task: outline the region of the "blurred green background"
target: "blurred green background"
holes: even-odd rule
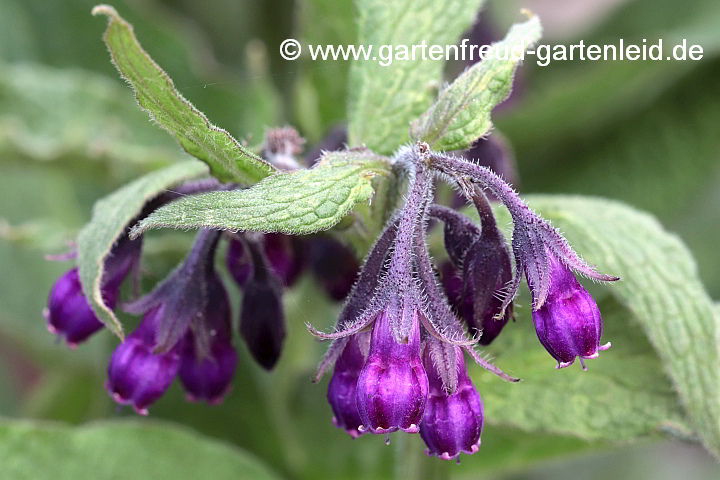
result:
[[[52,281],[69,266],[43,260],[44,253],[59,253],[89,217],[93,202],[134,177],[184,156],[179,147],[135,106],[131,92],[117,75],[101,39],[106,21],[89,16],[94,0],[0,0],[0,393],[0,416],[59,421],[74,425],[119,416],[103,388],[107,358],[117,340],[105,331],[72,352],[46,332],[41,312]],[[720,2],[713,0],[674,1],[670,0],[490,0],[483,13],[483,24],[493,40],[502,37],[522,6],[539,13],[547,31],[542,43],[608,43],[664,40],[668,46],[680,39],[703,46],[705,57],[699,62],[554,62],[543,68],[529,61],[520,69],[513,101],[496,112],[495,124],[515,149],[521,192],[577,193],[619,199],[656,215],[667,229],[678,233],[695,254],[701,276],[713,299],[720,300],[720,124]],[[324,398],[327,381],[313,386],[308,380],[325,348],[307,336],[303,323],[311,319],[318,326],[331,326],[336,306],[323,301],[308,279],[286,297],[290,335],[279,367],[269,375],[255,365],[240,344],[240,362],[232,393],[219,408],[185,403],[177,385],[151,409],[150,419],[170,420],[246,450],[283,478],[336,478],[690,479],[720,478],[720,469],[698,445],[652,437],[631,445],[597,444],[573,438],[487,426],[481,451],[457,466],[424,457],[420,438],[396,435],[390,448],[368,436],[354,441],[330,424],[331,411]],[[336,0],[122,0],[113,4],[134,27],[140,42],[174,80],[178,89],[214,122],[252,144],[260,141],[267,126],[296,125],[311,146],[345,118],[348,62],[285,61],[277,54],[280,41],[292,37],[311,44],[352,44],[355,37],[352,2]],[[184,253],[190,237],[183,233],[157,232],[149,237],[146,266],[149,283],[162,277]]]

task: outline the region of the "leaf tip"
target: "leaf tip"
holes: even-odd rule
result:
[[[91,11],[91,15],[96,16],[101,15],[105,15],[112,18],[118,18],[119,15],[115,8],[109,5],[103,4],[99,4],[94,7]]]

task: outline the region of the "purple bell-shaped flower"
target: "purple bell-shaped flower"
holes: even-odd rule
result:
[[[583,359],[597,358],[599,351],[609,349],[611,344],[599,345],[603,332],[603,320],[597,305],[585,288],[580,285],[572,271],[553,254],[548,252],[549,273],[550,281],[547,298],[540,308],[532,312],[532,317],[538,338],[547,351],[559,362],[557,368],[563,368],[572,364],[576,357],[580,357],[581,364],[585,367]]]
[[[162,322],[164,314],[164,305],[158,305],[146,313],[142,322],[125,341],[118,346],[111,356],[108,367],[108,379],[106,383],[106,389],[117,403],[123,405],[131,405],[136,412],[142,415],[147,415],[149,406],[162,396],[167,390],[178,372],[180,365],[179,345],[165,353],[154,353],[155,343],[155,333],[158,322]]]
[[[361,341],[366,340],[367,332],[348,337],[342,353],[335,363],[333,374],[329,383],[327,397],[334,415],[332,421],[335,426],[344,429],[351,437],[356,438],[364,433],[359,430],[359,426],[363,423],[358,412],[356,397],[358,378],[365,363],[365,355],[362,350]]]
[[[420,313],[417,309],[413,312],[412,325],[407,339],[399,342],[394,336],[390,327],[391,321],[397,321],[395,317],[403,314],[402,310],[388,307],[380,313],[373,325],[369,356],[359,376],[357,386],[357,407],[362,422],[361,433],[369,430],[377,435],[402,430],[409,433],[418,433],[428,395],[428,379],[423,366],[420,354]]]
[[[455,363],[457,372],[457,385],[454,392],[448,393],[430,355],[429,348],[425,348],[424,363],[428,375],[430,391],[422,422],[420,426],[420,434],[427,446],[426,454],[448,460],[455,458],[462,452],[472,454],[478,451],[483,425],[484,411],[483,402],[468,375],[465,365],[463,353],[461,348],[455,346],[456,359]]]

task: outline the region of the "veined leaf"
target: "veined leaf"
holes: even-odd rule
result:
[[[167,189],[187,180],[204,176],[209,173],[207,166],[199,162],[194,161],[180,163],[152,173],[138,179],[97,202],[93,208],[92,220],[80,231],[77,240],[77,262],[83,290],[98,318],[112,331],[122,339],[124,330],[112,311],[105,304],[102,298],[101,283],[104,271],[104,261],[114,244],[127,228],[132,219],[138,215],[145,203]]]
[[[267,178],[251,188],[242,190],[214,192],[183,198],[159,209],[138,223],[131,232],[131,236],[136,236],[148,229],[157,227],[190,228],[205,227],[238,231],[279,232],[293,234],[306,234],[328,229],[338,223],[357,203],[369,200],[373,196],[372,178],[377,175],[386,175],[390,173],[388,160],[364,150],[327,153],[313,168],[277,174]]]
[[[373,45],[374,59],[353,61],[350,72],[349,136],[351,146],[364,144],[374,151],[383,154],[390,154],[400,145],[409,141],[408,128],[410,123],[431,105],[435,89],[440,86],[445,61],[424,58],[419,49],[413,53],[413,45],[453,45],[461,34],[470,26],[482,4],[482,0],[405,0],[389,2],[382,0],[358,0],[359,20],[358,45]],[[403,59],[402,47],[406,47],[407,58]],[[400,59],[393,53],[400,53]],[[393,57],[385,60],[391,53]]]
[[[589,364],[590,372],[559,371],[535,380],[526,373],[528,366],[541,360],[542,346],[528,347],[525,362],[508,354],[507,361],[517,365],[509,373],[526,378],[512,398],[501,396],[507,403],[507,408],[487,400],[488,417],[527,428],[541,428],[589,437],[627,438],[655,426],[683,432],[683,421],[668,401],[673,389],[687,413],[689,425],[711,452],[720,453],[720,360],[718,356],[720,325],[712,303],[699,280],[695,263],[687,249],[675,235],[669,233],[651,216],[614,201],[568,196],[530,196],[527,201],[537,212],[561,229],[580,254],[601,271],[621,276],[623,280],[605,288],[625,309],[614,307],[613,302],[603,301],[600,308],[607,320],[604,339],[613,343],[613,347]],[[634,333],[633,325],[640,325],[661,362],[657,362],[643,347],[645,339]],[[500,224],[510,222],[506,210],[498,210]],[[544,401],[535,396],[537,385],[545,388]],[[672,391],[660,369],[661,364],[672,381]],[[532,327],[525,325],[526,335],[531,338]],[[553,370],[551,357],[546,354],[549,370]],[[506,353],[498,342],[499,356]],[[504,387],[487,384],[500,392]],[[505,368],[505,357],[497,363]],[[527,402],[523,413],[519,402]],[[558,404],[566,406],[561,415]],[[512,331],[507,341],[514,342]]]
[[[538,16],[532,16],[529,20],[521,24],[513,25],[504,40],[493,44],[485,55],[485,59],[477,63],[463,73],[451,84],[440,92],[437,101],[411,126],[411,134],[414,139],[427,142],[434,150],[464,150],[489,131],[492,125],[490,115],[494,106],[506,99],[509,94],[515,70],[526,49],[539,40],[542,29]]]
[[[112,479],[131,478],[137,480],[167,478],[199,479],[275,479],[279,478],[257,459],[241,450],[200,435],[190,430],[158,422],[136,422],[122,421],[95,423],[80,427],[70,427],[59,424],[24,421],[5,421],[0,424],[0,462],[3,466],[3,476],[17,480],[52,478],[60,480],[83,478],[91,472],[91,477],[97,479]]]
[[[99,5],[92,10],[93,15],[108,15],[109,21],[104,38],[112,57],[113,62],[120,73],[134,89],[137,103],[149,113],[152,119],[175,136],[183,148],[190,154],[203,161],[209,165],[214,176],[224,181],[229,181],[252,184],[275,172],[273,166],[244,147],[226,131],[211,124],[208,119],[178,92],[169,76],[160,68],[142,48],[135,37],[132,26],[119,16],[115,9],[106,5]]]

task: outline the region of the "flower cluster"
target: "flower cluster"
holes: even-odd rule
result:
[[[192,248],[182,264],[145,296],[121,306],[126,312],[142,316],[141,322],[115,350],[109,360],[106,390],[119,405],[130,405],[139,414],[147,415],[149,406],[163,395],[177,376],[181,380],[188,401],[202,401],[212,404],[220,403],[228,392],[236,369],[237,355],[233,340],[232,316],[229,294],[215,268],[215,256],[224,233],[203,228],[198,234]],[[238,329],[253,358],[265,369],[272,370],[281,355],[285,334],[285,322],[282,299],[284,289],[294,284],[304,270],[310,271],[333,299],[340,300],[346,296],[357,274],[358,265],[351,251],[329,237],[300,238],[277,234],[228,234],[226,265],[237,286],[244,291]],[[73,268],[57,280],[51,290],[45,315],[50,332],[65,338],[71,348],[86,340],[103,327],[84,295],[77,268]],[[120,286],[140,262],[142,239],[130,240],[125,234],[115,245],[105,262],[102,286],[103,299],[109,308],[117,308]],[[201,188],[179,189],[177,191],[200,191],[220,186],[214,182]],[[149,202],[146,213],[171,199]],[[332,270],[329,265],[344,264],[344,269]]]
[[[463,159],[434,153],[423,143],[401,150],[394,159],[395,173],[406,176],[409,190],[404,203],[373,246],[340,315],[334,332],[321,332],[307,325],[313,335],[332,342],[316,373],[316,380],[335,365],[328,389],[334,424],[355,438],[366,433],[389,434],[396,431],[420,433],[427,446],[426,453],[444,459],[456,458],[462,451],[470,455],[478,450],[484,419],[483,402],[469,377],[465,364],[465,352],[479,364],[507,381],[518,381],[489,363],[474,348],[475,343],[486,345],[496,338],[512,315],[513,299],[523,275],[527,278],[533,298],[533,318],[539,340],[561,367],[570,365],[576,357],[593,358],[610,344],[601,347],[602,319],[592,298],[575,278],[572,269],[602,282],[617,279],[594,272],[572,249],[557,231],[530,210],[501,178],[488,169]],[[454,181],[479,212],[480,226],[455,210],[433,204],[433,173]],[[445,246],[450,260],[439,268],[433,267],[426,243],[427,219],[431,217],[444,223]],[[497,226],[483,187],[507,206],[515,222],[512,243],[515,270],[513,275],[511,252]],[[446,295],[437,280],[435,271],[440,270]]]
[[[221,239],[228,239],[226,267],[243,295],[237,330],[256,362],[270,371],[280,358],[286,334],[282,297],[285,289],[295,284],[303,271],[311,274],[333,300],[346,299],[333,332],[321,332],[307,325],[313,335],[332,342],[316,373],[316,381],[333,368],[327,394],[335,424],[354,438],[370,433],[389,435],[394,432],[420,433],[427,446],[426,453],[447,460],[478,451],[484,418],[484,404],[467,371],[465,355],[506,381],[517,382],[474,350],[477,344],[488,345],[500,334],[513,314],[513,300],[523,277],[527,279],[532,297],[532,316],[538,338],[560,368],[595,357],[611,344],[600,345],[604,322],[593,299],[577,280],[574,271],[601,282],[617,278],[600,274],[582,260],[552,226],[529,209],[510,186],[488,168],[468,160],[432,152],[425,143],[401,149],[392,162],[396,177],[408,183],[404,202],[391,217],[360,267],[351,251],[328,236],[297,237],[273,233],[229,233],[201,228],[185,260],[145,296],[121,305],[125,311],[143,318],[109,359],[106,388],[113,399],[143,415],[178,376],[190,401],[221,402],[231,387],[237,360],[229,293],[215,267]],[[57,280],[50,293],[46,315],[49,329],[74,347],[102,327],[85,296],[76,267]],[[116,309],[122,283],[140,262],[142,238],[131,240],[123,233],[105,261],[101,287],[104,303]],[[478,211],[479,225],[458,211],[432,203],[435,176],[453,182]],[[287,128],[269,137],[266,155],[291,169],[301,142]],[[428,218],[443,223],[447,262],[434,266],[427,247]],[[509,209],[514,227],[510,247],[498,227],[486,191]],[[238,186],[207,182],[178,189],[177,195]],[[148,202],[140,217],[176,197],[163,196]]]

